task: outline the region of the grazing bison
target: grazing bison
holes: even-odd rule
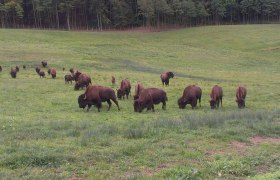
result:
[[[166,72],[162,73],[160,77],[163,85],[166,84],[164,85],[169,86],[169,79],[174,77],[174,74],[173,73],[168,71],[169,72]]]
[[[115,86],[115,83],[116,81],[114,76],[113,75],[111,81],[113,86],[114,84]]]
[[[46,62],[45,60],[41,62],[43,67],[47,67],[47,60]]]
[[[98,112],[100,112],[100,109],[102,105],[101,103],[106,101],[108,104],[109,105],[108,110],[109,111],[111,107],[111,99],[117,106],[119,111],[120,109],[116,97],[115,93],[113,89],[101,86],[88,86],[84,94],[83,94],[78,97],[78,101],[79,107],[84,109],[87,105],[88,106],[87,110],[88,112],[92,105],[94,105],[98,108]]]
[[[40,71],[40,68],[38,67],[36,67],[35,70],[37,73],[38,75]]]
[[[18,73],[19,71],[19,67],[17,65],[15,68]]]
[[[211,98],[212,99],[208,102],[210,102],[211,109],[219,108],[219,105],[221,101],[221,105],[222,107],[222,103],[223,91],[221,87],[217,85],[213,86],[210,96]]]
[[[48,72],[48,74],[52,76],[53,79],[56,78],[56,69],[52,68],[49,68],[47,72]]]
[[[17,68],[11,68],[10,74],[12,78],[16,78],[17,72],[19,72],[15,69]]]
[[[79,90],[81,88],[90,86],[88,85],[91,84],[91,78],[86,74],[80,74],[76,83],[74,87],[74,90]]]
[[[40,78],[42,77],[43,78],[45,78],[45,72],[41,71],[37,74],[41,77]]]
[[[2,72],[2,66],[0,66],[0,72]]]
[[[134,111],[139,113],[143,111],[143,109],[147,108],[147,111],[152,109],[153,112],[154,110],[154,105],[157,104],[162,103],[162,109],[164,110],[166,109],[166,105],[167,97],[166,92],[160,89],[156,88],[145,88],[147,89],[143,89],[140,94],[138,99],[134,100]]]
[[[238,105],[238,108],[245,108],[245,100],[247,92],[246,88],[242,86],[239,86],[236,91],[236,101]]]
[[[137,85],[136,83],[135,90],[134,100],[138,99],[140,94],[143,89],[144,91],[144,86],[142,86],[142,85],[138,83]]]
[[[130,94],[131,86],[130,81],[126,79],[121,81],[121,85],[119,89],[117,91],[117,97],[120,99],[124,98],[122,99],[124,99],[125,94],[128,100],[128,95]]]
[[[65,84],[71,82],[72,85],[72,82],[74,79],[72,75],[68,74],[69,75],[65,75],[64,80],[65,78]]]
[[[184,90],[182,97],[178,99],[178,104],[180,109],[184,109],[187,104],[190,104],[192,107],[193,110],[197,105],[197,100],[199,100],[200,107],[201,105],[201,100],[202,92],[201,88],[195,85],[189,85],[191,86],[187,86]]]
[[[26,69],[26,65],[23,65],[23,69]]]

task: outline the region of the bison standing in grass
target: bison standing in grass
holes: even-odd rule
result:
[[[43,67],[47,67],[47,61],[43,60],[45,61],[42,61],[41,63]]]
[[[48,69],[48,74],[52,76],[53,79],[56,78],[56,69],[52,68]]]
[[[236,91],[236,101],[238,105],[238,108],[245,108],[245,100],[247,92],[246,88],[242,86],[239,86]]]
[[[17,72],[18,72],[16,68],[11,68],[10,74],[12,78],[16,78]]]
[[[90,86],[88,85],[91,84],[91,80],[90,76],[89,76],[86,74],[80,74],[74,87],[74,90],[80,90],[78,89],[82,88]]]
[[[115,85],[116,81],[115,77],[113,75],[111,80],[113,87]]]
[[[221,107],[222,105],[223,91],[221,87],[217,85],[216,85],[212,88],[211,95],[210,93],[211,100],[209,101],[210,103],[211,109],[219,108],[220,103],[221,101]]]
[[[18,73],[19,71],[19,66],[16,66],[15,68]]]
[[[129,80],[126,79],[121,81],[121,85],[119,89],[117,91],[117,97],[120,99],[124,99],[124,96],[126,96],[128,100],[128,97],[130,93],[131,89],[131,85]]]
[[[74,77],[72,75],[68,74],[69,75],[65,75],[64,80],[65,78],[65,84],[68,83],[68,85],[70,81],[72,85],[72,81],[74,81]]]
[[[35,70],[37,73],[38,75],[40,71],[40,68],[38,67],[36,67]]]
[[[37,74],[41,77],[39,78],[45,78],[45,72],[41,71]]]
[[[150,110],[154,111],[154,105],[157,104],[162,103],[162,109],[165,110],[166,108],[166,101],[168,100],[167,97],[166,92],[160,89],[156,88],[145,88],[147,89],[143,89],[140,94],[138,99],[134,100],[134,111],[139,113],[143,111],[143,109],[147,108],[147,111]]]
[[[173,72],[167,71],[169,72],[165,72],[160,75],[161,80],[162,82],[163,87],[165,83],[166,86],[169,86],[169,79],[174,77],[174,76]]]
[[[98,108],[98,112],[100,112],[100,109],[102,105],[103,104],[101,103],[106,101],[108,104],[109,105],[108,110],[109,111],[111,107],[111,100],[115,103],[118,108],[119,111],[120,109],[116,97],[115,93],[113,89],[101,86],[93,85],[95,86],[88,86],[84,94],[83,94],[78,97],[78,101],[79,107],[84,109],[87,105],[88,106],[87,109],[88,112],[92,105],[94,105]]]
[[[187,104],[190,104],[192,107],[193,110],[197,105],[197,100],[199,100],[200,107],[201,105],[201,101],[202,91],[200,87],[195,85],[189,85],[191,86],[187,86],[184,90],[183,95],[182,97],[178,99],[178,104],[180,109],[184,109]]]

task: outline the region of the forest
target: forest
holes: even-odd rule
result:
[[[124,29],[138,27],[151,27],[155,28],[172,27],[186,27],[202,25],[221,24],[236,24],[259,23],[276,23],[280,22],[280,0],[0,0],[0,27],[5,28],[27,28],[79,30],[90,30],[95,29],[99,30],[112,29]]]

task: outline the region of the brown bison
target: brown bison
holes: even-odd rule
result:
[[[43,67],[47,67],[47,60],[46,62],[45,60],[41,62]]]
[[[72,82],[74,79],[72,75],[68,74],[69,75],[65,75],[64,80],[65,78],[65,84],[71,82],[72,85]]]
[[[16,78],[17,72],[19,72],[15,69],[17,68],[11,68],[10,74],[12,78]]]
[[[236,101],[238,105],[238,108],[245,108],[245,100],[247,92],[246,88],[242,86],[239,86],[236,91]]]
[[[2,72],[2,66],[0,66],[0,72]]]
[[[115,86],[116,81],[114,76],[113,75],[111,81],[113,86],[114,84]]]
[[[37,73],[38,75],[40,71],[40,68],[38,67],[36,67],[35,70]]]
[[[128,100],[128,95],[130,94],[131,86],[130,81],[126,79],[121,81],[121,85],[119,89],[117,91],[117,97],[120,99],[124,99],[125,94]]]
[[[90,86],[88,85],[91,84],[91,78],[86,74],[80,74],[76,83],[74,87],[74,90],[79,90],[81,88]]]
[[[109,111],[111,107],[111,99],[117,106],[119,111],[120,109],[116,97],[115,93],[113,89],[101,86],[93,85],[95,86],[88,86],[84,94],[83,94],[78,97],[78,101],[79,107],[84,109],[87,105],[88,106],[87,109],[88,112],[92,105],[94,105],[98,108],[98,112],[100,112],[100,109],[102,105],[101,103],[106,101],[108,104],[109,105],[108,110]]]
[[[211,109],[219,108],[219,105],[221,101],[221,105],[222,107],[222,103],[223,91],[221,87],[217,85],[213,86],[210,96],[211,98],[212,99],[208,102],[210,102]]]
[[[191,86],[187,86],[184,90],[182,97],[178,99],[178,104],[180,109],[184,109],[187,104],[190,104],[192,107],[193,110],[197,105],[197,100],[199,100],[200,107],[201,105],[201,100],[202,92],[201,88],[195,85],[189,85]]]
[[[140,94],[138,99],[134,100],[134,111],[139,113],[143,111],[143,109],[147,108],[147,111],[150,110],[154,111],[154,105],[157,104],[162,103],[162,109],[164,110],[166,109],[166,105],[167,97],[166,92],[160,89],[156,88],[145,88],[147,89],[143,89]]]
[[[42,77],[43,78],[45,78],[45,72],[41,71],[37,74],[41,77],[40,78]]]
[[[52,68],[49,68],[51,69],[47,69],[49,70],[47,71],[49,75],[51,75],[53,79],[56,78],[56,69]]]
[[[168,71],[169,72],[165,72],[160,75],[161,80],[163,85],[166,84],[164,85],[169,86],[169,79],[174,77],[174,74],[173,73]]]
[[[74,70],[75,69],[71,68],[69,70],[71,74],[74,74]]]
[[[26,69],[26,65],[23,65],[23,69]]]
[[[140,85],[142,84],[137,83],[135,87],[135,91],[134,100],[138,99],[140,94],[143,89],[144,91],[144,86]]]
[[[19,67],[17,66],[15,67],[17,72],[19,72]]]
[[[80,71],[76,70],[73,74],[72,72],[72,76],[73,76],[75,81],[77,82],[79,78],[79,77],[82,73]]]

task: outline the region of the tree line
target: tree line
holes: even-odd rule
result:
[[[112,28],[117,29],[129,28],[142,26],[159,28],[167,26],[191,26],[213,24],[257,23],[280,22],[280,0],[0,0],[0,26],[3,28],[7,27],[18,28],[38,28],[75,29],[96,29],[100,30]]]

